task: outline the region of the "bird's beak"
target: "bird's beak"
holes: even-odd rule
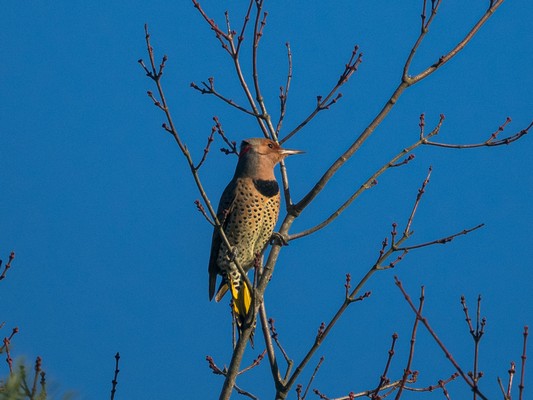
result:
[[[298,150],[294,150],[281,148],[279,152],[281,155],[286,156],[300,154],[305,153],[304,151]]]

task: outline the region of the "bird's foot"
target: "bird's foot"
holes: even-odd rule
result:
[[[234,247],[227,253],[230,263],[234,262],[237,257],[237,249],[238,248]]]
[[[288,246],[289,244],[288,236],[280,233],[278,232],[273,232],[269,242],[270,242],[271,245]]]

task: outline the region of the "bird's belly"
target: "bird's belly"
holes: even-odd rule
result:
[[[279,207],[279,196],[269,197],[258,195],[250,195],[248,199],[237,207],[232,214],[225,231],[229,242],[233,247],[236,260],[247,272],[254,264],[256,257],[262,253],[271,236],[278,217]],[[221,250],[219,253],[219,265],[228,264],[227,260],[222,260],[226,252],[225,246],[221,246]]]

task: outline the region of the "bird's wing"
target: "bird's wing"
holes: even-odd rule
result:
[[[225,229],[230,218],[230,215],[233,210],[233,206],[236,194],[236,181],[232,180],[225,189],[221,197],[217,211],[217,217],[222,226],[223,229]],[[209,274],[209,298],[210,300],[214,297],[217,276],[220,270],[216,262],[217,260],[221,243],[221,239],[217,228],[215,228],[213,233],[210,257],[208,270]]]

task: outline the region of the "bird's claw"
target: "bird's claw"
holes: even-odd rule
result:
[[[238,249],[234,248],[229,251],[228,253],[228,257],[230,262],[234,262],[237,256],[237,250]]]

